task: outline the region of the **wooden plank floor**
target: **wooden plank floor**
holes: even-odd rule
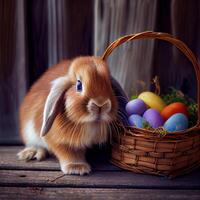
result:
[[[18,161],[15,154],[24,147],[20,146],[0,146],[0,199],[38,199],[36,200],[45,199],[115,199],[188,199],[200,199],[200,169],[190,174],[171,180],[164,177],[137,174],[123,170],[110,164],[107,158],[102,156],[101,153],[94,153],[94,155],[89,157],[89,162],[91,163],[93,171],[90,175],[83,176],[69,175],[63,176],[59,168],[59,164],[55,158],[51,157],[44,161],[40,162],[33,161],[29,162]]]

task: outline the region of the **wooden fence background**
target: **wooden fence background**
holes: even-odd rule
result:
[[[200,1],[196,0],[127,0],[35,0],[0,0],[0,143],[12,144],[21,142],[18,135],[18,109],[21,101],[27,90],[38,77],[49,67],[64,58],[70,58],[81,55],[101,55],[108,44],[119,37],[127,34],[150,30],[165,32],[170,33],[182,40],[191,48],[198,58],[200,58],[200,41],[198,37],[200,33]],[[145,41],[138,41],[123,45],[112,54],[109,59],[109,65],[113,76],[117,78],[129,96],[130,95],[150,87],[150,80],[155,75],[159,75],[161,82],[162,90],[172,85],[194,98],[196,97],[196,82],[193,69],[187,60],[172,46],[163,42],[151,40],[152,41],[143,40]]]

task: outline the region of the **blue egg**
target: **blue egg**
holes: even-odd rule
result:
[[[180,113],[177,113],[173,115],[165,122],[164,127],[168,132],[182,131],[188,128],[188,120],[186,116],[184,114]]]
[[[136,126],[138,128],[142,128],[143,127],[143,123],[147,121],[142,117],[139,115],[134,114],[132,115],[128,118],[128,120],[130,125],[132,126]]]

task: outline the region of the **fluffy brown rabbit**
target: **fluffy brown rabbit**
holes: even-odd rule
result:
[[[61,169],[65,174],[87,174],[92,170],[85,159],[85,152],[86,148],[94,144],[98,144],[106,142],[108,135],[108,126],[112,121],[116,119],[118,106],[117,100],[111,85],[110,74],[106,63],[100,57],[80,57],[70,61],[64,61],[54,66],[44,73],[41,77],[32,87],[26,96],[20,108],[20,130],[22,139],[26,146],[25,149],[18,153],[19,160],[29,160],[34,159],[41,160],[45,158],[48,151],[56,155],[60,163]]]

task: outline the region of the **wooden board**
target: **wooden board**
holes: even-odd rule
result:
[[[19,142],[18,125],[18,109],[23,96],[24,96],[26,89],[26,73],[27,59],[26,52],[27,54],[26,44],[25,39],[26,41],[25,29],[24,24],[26,16],[24,6],[24,1],[0,1],[0,27],[1,25],[0,34],[0,92],[1,96],[0,101],[0,142],[5,143],[9,141],[15,142]]]
[[[0,146],[0,169],[6,169],[13,170],[11,169],[24,170],[43,170],[60,171],[60,167],[58,162],[56,158],[52,156],[50,156],[44,161],[39,162],[35,161],[31,161],[27,162],[17,160],[17,153],[25,147],[21,146]],[[88,159],[92,166],[93,170],[102,171],[123,171],[119,168],[114,166],[108,163],[108,158],[102,155],[102,152],[94,152],[94,149],[93,152],[90,154]]]
[[[89,159],[92,165],[93,169],[92,173],[84,176],[68,175],[63,175],[59,167],[58,162],[55,158],[51,157],[46,160],[41,162],[33,161],[29,162],[17,161],[16,154],[19,150],[23,148],[22,146],[0,146],[0,199],[10,200],[15,199],[60,199],[117,199],[162,199],[168,197],[168,199],[200,199],[200,170],[187,175],[170,180],[164,177],[138,174],[120,169],[109,163],[107,156],[103,157],[100,152],[92,152],[97,154],[90,154]]]
[[[0,0],[0,24],[1,28],[0,33],[0,91],[1,95],[0,102],[0,143],[3,144],[19,143],[20,141],[18,130],[19,129],[18,112],[19,106],[27,90],[46,69],[62,60],[82,55],[89,55],[93,54],[92,50],[93,46],[93,0],[79,0],[73,1],[57,0],[46,0],[42,1],[38,0],[31,0],[27,1],[21,0],[16,1],[8,0]]]
[[[19,186],[52,187],[58,186],[61,187],[72,187],[107,188],[134,188],[169,189],[200,189],[200,173],[195,173],[172,180],[162,177],[146,175],[138,174],[133,173],[124,171],[120,172],[102,171],[93,171],[90,175],[80,176],[73,175],[69,175],[61,176],[63,175],[61,171],[56,171],[20,170],[0,170],[0,186],[10,186],[14,187]]]
[[[137,174],[127,171],[122,170],[109,163],[109,161],[98,156],[89,162],[91,162],[93,171],[90,175],[81,177],[82,176],[65,176],[57,180],[52,182],[54,179],[62,175],[58,162],[55,158],[50,157],[48,160],[39,162],[35,161],[27,162],[17,160],[16,153],[24,147],[14,147],[10,146],[6,147],[1,146],[0,149],[0,158],[1,156],[0,165],[0,184],[3,185],[14,186],[19,185],[23,186],[27,185],[42,186],[60,186],[60,187],[72,185],[73,187],[78,186],[96,187],[111,187],[136,188],[185,188],[189,189],[200,188],[200,171],[195,172],[185,176],[179,177],[173,180],[170,180],[164,177],[153,176],[147,175]]]
[[[175,191],[171,190],[153,190],[123,189],[104,189],[100,188],[100,189],[77,188],[51,188],[31,187],[27,187],[23,188],[13,187],[12,189],[8,188],[0,187],[0,199],[5,199],[14,200],[18,199],[22,200],[29,199],[37,200],[52,199],[57,199],[55,200],[64,199],[76,199],[74,200],[83,199],[99,199],[106,200],[104,199],[114,200],[118,199],[119,200],[124,200],[122,199],[130,200],[134,199],[135,200],[151,199],[155,200],[162,199],[172,199],[189,200],[187,199],[199,200],[200,191],[196,190],[190,190],[186,191],[182,190]]]

